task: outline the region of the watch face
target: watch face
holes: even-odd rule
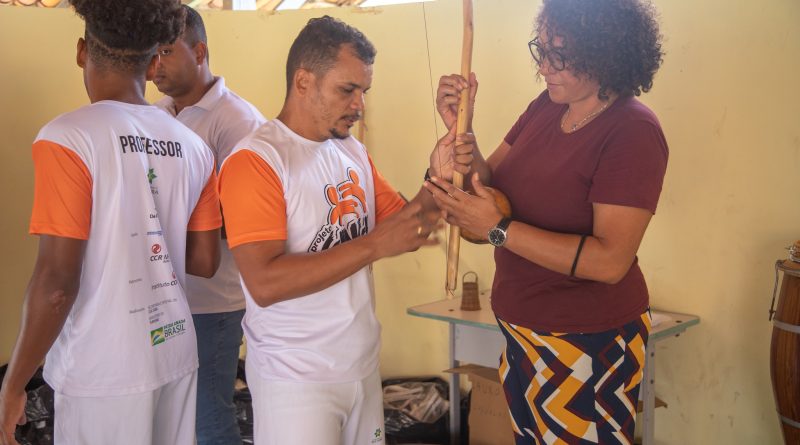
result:
[[[490,243],[496,246],[501,246],[505,243],[506,235],[502,229],[496,228],[491,229],[488,234],[488,239]]]

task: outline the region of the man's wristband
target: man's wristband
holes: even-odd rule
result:
[[[424,178],[424,181],[429,182],[427,181],[431,181],[430,170],[430,168],[426,170]],[[447,193],[447,191],[445,190],[440,186],[432,182],[430,183],[445,193]]]

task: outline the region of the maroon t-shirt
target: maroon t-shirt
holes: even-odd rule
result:
[[[655,213],[667,164],[668,148],[657,118],[649,109],[633,97],[620,97],[604,112],[574,133],[566,134],[560,130],[560,120],[568,105],[553,104],[546,90],[529,105],[504,139],[512,148],[493,173],[491,185],[504,193],[511,202],[514,220],[553,232],[591,235],[593,227],[593,202],[642,208]],[[639,317],[648,307],[648,290],[636,259],[624,278],[615,285],[575,278],[544,268],[501,247],[495,251],[496,270],[492,294],[492,307],[499,319],[540,331],[579,333],[599,332],[621,326]]]

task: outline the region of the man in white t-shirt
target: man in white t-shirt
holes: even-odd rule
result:
[[[253,399],[256,444],[362,445],[384,442],[382,396],[378,366],[380,327],[375,315],[371,262],[437,243],[429,237],[440,215],[428,192],[423,189],[407,204],[378,172],[362,144],[350,135],[350,128],[361,118],[366,90],[370,89],[375,49],[361,32],[329,16],[310,20],[291,46],[287,64],[287,94],[282,112],[239,143],[220,169],[220,191],[229,243],[244,282],[247,311],[243,325],[248,344],[247,376]],[[443,141],[452,142],[455,138],[449,135]]]
[[[29,232],[40,236],[38,257],[26,296],[22,324],[0,395],[0,445],[14,444],[14,425],[25,421],[25,385],[47,352],[43,376],[55,392],[54,443],[90,445],[124,444],[192,445],[195,441],[195,417],[197,354],[193,323],[183,290],[187,273],[211,277],[219,263],[218,237],[221,224],[213,155],[198,136],[143,99],[146,77],[154,72],[157,43],[175,39],[185,17],[178,0],[117,0],[113,2],[70,0],[77,13],[86,20],[85,38],[78,39],[78,58],[91,104],[57,117],[41,129],[33,145],[34,200]]]
[[[227,245],[220,240],[221,260],[220,267],[214,278],[188,277],[186,291],[196,330],[199,360],[196,426],[198,445],[240,444],[241,440],[233,399],[240,347],[243,334],[241,324],[244,315],[245,303],[238,270]],[[228,89],[223,78],[213,76],[209,67],[209,55],[206,32],[202,18],[194,9],[184,5],[186,12],[186,24],[182,34],[175,42],[159,47],[159,61],[153,81],[165,97],[156,104],[194,131],[204,140],[214,153],[218,167],[234,148],[236,143],[266,121],[255,107]]]

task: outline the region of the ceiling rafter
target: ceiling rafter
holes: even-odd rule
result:
[[[262,10],[273,11],[277,9],[285,0],[258,0],[256,3],[256,10]]]
[[[306,0],[297,8],[304,9],[336,7],[358,7],[367,0]],[[28,6],[32,7],[41,6],[50,8],[57,7],[68,7],[69,4],[67,0],[0,0],[0,5],[17,6]],[[196,9],[231,9],[232,0],[225,1],[221,0],[181,0],[183,4]],[[255,0],[255,5],[257,10],[275,11],[287,0]]]
[[[184,1],[183,3],[190,7],[195,8],[197,8],[208,5],[211,1],[212,0],[191,0],[189,1]]]

